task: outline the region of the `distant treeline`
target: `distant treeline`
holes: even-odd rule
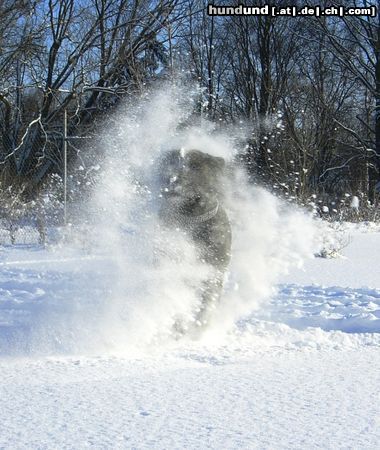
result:
[[[335,196],[361,193],[372,203],[375,199],[375,185],[380,177],[380,17],[359,16],[333,17],[207,16],[208,2],[203,0],[1,0],[0,5],[0,170],[3,186],[27,182],[36,187],[52,172],[61,173],[62,165],[64,111],[68,110],[68,128],[77,134],[84,133],[123,98],[136,95],[157,78],[169,78],[178,73],[200,84],[201,93],[195,113],[221,124],[242,122],[252,126],[252,133],[242,147],[242,159],[250,173],[292,196],[303,199],[315,194]],[[334,1],[337,6],[365,6],[366,1]],[[216,4],[223,6],[232,2],[220,0]],[[255,6],[264,6],[266,1],[256,1]],[[293,1],[291,5],[304,6],[303,2]],[[79,146],[69,154],[72,159]]]

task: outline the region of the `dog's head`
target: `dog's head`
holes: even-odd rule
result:
[[[223,158],[210,155],[197,150],[190,150],[186,151],[178,150],[173,150],[166,153],[162,159],[160,165],[160,181],[161,193],[165,199],[172,200],[185,204],[208,204],[216,200],[220,191],[220,179],[224,169],[225,163]]]

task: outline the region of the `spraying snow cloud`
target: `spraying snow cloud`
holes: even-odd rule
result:
[[[228,135],[218,131],[207,120],[195,126],[189,124],[197,91],[190,92],[177,86],[167,86],[154,94],[145,95],[137,105],[124,105],[113,119],[114,126],[105,133],[101,145],[106,147],[106,158],[101,182],[97,185],[92,202],[95,209],[101,212],[95,228],[102,238],[98,240],[98,250],[112,255],[118,266],[117,286],[108,302],[109,308],[105,323],[105,336],[117,347],[144,345],[170,336],[175,318],[178,314],[190,317],[198,301],[194,287],[200,283],[205,269],[198,262],[193,247],[181,233],[163,231],[159,226],[156,215],[159,196],[155,183],[157,160],[165,151],[175,148],[196,149],[225,159],[230,170],[224,184],[226,206],[232,225],[233,240],[232,259],[226,290],[210,326],[223,331],[230,328],[238,318],[257,308],[272,294],[276,278],[293,264],[298,264],[312,253],[314,228],[311,219],[301,212],[283,203],[263,189],[250,186],[241,170],[233,163],[236,152],[234,141],[242,131],[237,129],[235,137],[228,129]]]
[[[163,230],[156,216],[161,196],[156,184],[158,160],[163,153],[174,148],[196,149],[225,159],[229,173],[224,182],[224,202],[232,227],[232,257],[224,293],[206,332],[199,339],[220,338],[233,328],[237,320],[265,304],[272,294],[278,276],[294,264],[298,265],[313,252],[314,238],[314,224],[306,214],[281,201],[265,190],[248,184],[242,169],[235,164],[236,143],[241,137],[241,130],[220,132],[209,122],[191,123],[198,90],[169,85],[153,93],[147,93],[135,104],[126,103],[115,113],[102,131],[94,154],[102,153],[103,159],[92,194],[80,208],[86,227],[83,235],[72,240],[71,247],[65,242],[65,252],[85,251],[98,258],[94,275],[79,268],[76,273],[77,294],[63,290],[52,307],[43,310],[33,333],[32,346],[44,352],[54,351],[58,347],[61,351],[100,352],[133,352],[186,342],[186,336],[176,343],[173,339],[173,325],[179,315],[191,321],[200,302],[196,288],[207,275],[205,266],[199,263],[194,247],[181,232]]]

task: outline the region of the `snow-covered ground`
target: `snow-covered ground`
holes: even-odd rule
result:
[[[97,332],[97,319],[104,314],[104,306],[99,300],[110,287],[104,280],[109,280],[114,270],[112,262],[55,248],[48,250],[35,247],[5,247],[0,252],[0,449],[63,449],[164,448],[353,449],[378,449],[380,440],[380,269],[378,258],[380,251],[380,233],[353,230],[350,244],[343,251],[343,257],[336,259],[316,258],[306,262],[304,269],[297,269],[282,277],[270,302],[240,321],[231,333],[206,336],[202,341],[172,341],[140,351],[124,352],[111,341],[105,344]]]

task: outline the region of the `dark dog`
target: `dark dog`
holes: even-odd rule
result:
[[[223,290],[224,276],[230,260],[231,248],[231,230],[229,220],[226,213],[221,204],[221,178],[224,171],[225,163],[223,158],[215,157],[197,150],[189,150],[185,152],[178,150],[173,150],[165,154],[160,165],[160,185],[162,196],[162,203],[159,213],[160,221],[167,227],[179,228],[185,232],[194,243],[199,261],[211,267],[213,275],[203,282],[201,288],[201,305],[195,318],[198,325],[201,326],[206,324]]]

